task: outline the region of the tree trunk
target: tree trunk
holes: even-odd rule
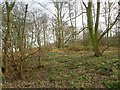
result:
[[[95,26],[95,35],[94,33],[95,39],[95,49],[94,47],[95,52],[95,56],[99,57],[99,56],[103,55],[102,54],[99,49],[98,38],[98,27],[99,23],[100,11],[100,1],[98,0],[97,5],[97,12]]]
[[[93,24],[92,11],[92,2],[90,2],[88,3],[87,12],[87,18],[89,33],[90,37],[93,48],[94,52],[95,52],[95,56],[99,57],[99,56],[103,55],[102,54],[99,49],[98,42],[98,37],[97,39],[98,35],[97,37],[98,33],[98,29],[99,21],[100,7],[100,3],[98,1],[97,6],[97,14],[96,18],[95,29],[93,28]]]
[[[3,50],[3,65],[6,73],[6,66],[8,58],[7,53],[8,53],[9,43],[10,34],[12,30],[11,16],[11,12],[15,4],[15,2],[13,2],[10,6],[7,0],[5,3],[6,4],[7,18],[7,28],[4,39]]]
[[[20,43],[18,44],[20,44],[19,48],[20,54],[21,55],[19,65],[20,65],[19,68],[19,79],[21,79],[22,81],[23,77],[22,75],[23,71],[22,73],[23,69],[22,67],[23,67],[21,59],[22,60],[25,56],[25,52],[24,51],[26,48],[26,38],[25,33],[26,19],[27,15],[28,3],[25,8],[25,14],[23,26],[23,30],[21,35],[20,36]],[[23,52],[22,53],[22,51],[23,51]]]
[[[43,24],[43,28],[44,40],[44,47],[46,47],[46,26],[44,24],[46,23]]]

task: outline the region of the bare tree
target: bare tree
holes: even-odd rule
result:
[[[107,28],[101,35],[99,39],[98,36],[98,28],[99,24],[100,10],[100,0],[97,1],[97,7],[96,16],[95,29],[93,25],[94,25],[93,23],[92,10],[92,3],[90,0],[88,3],[88,7],[83,1],[83,3],[85,7],[87,12],[87,16],[88,28],[91,41],[95,54],[95,56],[99,57],[100,56],[101,56],[104,50],[101,52],[99,48],[99,42],[106,33],[108,33],[115,24],[117,20],[117,17],[112,24],[110,25],[112,26],[107,27]]]
[[[7,59],[8,55],[9,41],[9,39],[12,29],[12,25],[11,21],[12,23],[11,19],[12,21],[11,16],[11,12],[14,7],[15,4],[15,0],[14,1],[14,2],[12,2],[9,4],[8,0],[5,1],[7,16],[7,32],[6,30],[4,38],[3,41],[4,39],[3,50],[3,64],[5,69],[5,73],[7,69],[7,65],[6,67],[7,63],[8,57]]]

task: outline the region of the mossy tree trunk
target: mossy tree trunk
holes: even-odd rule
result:
[[[94,53],[95,51],[95,56],[99,57],[100,55],[101,57],[102,53],[100,51],[98,43],[98,28],[99,22],[100,8],[100,4],[99,0],[98,0],[97,5],[97,15],[96,16],[95,29],[93,23],[92,8],[92,2],[89,1],[88,3],[88,7],[86,7],[87,11],[87,20],[88,24],[86,25],[88,25],[89,33],[91,41],[93,47]]]

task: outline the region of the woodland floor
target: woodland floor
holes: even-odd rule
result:
[[[31,88],[49,88],[53,87],[60,88],[100,88],[112,88],[110,89],[116,88],[115,90],[119,88],[120,88],[120,82],[118,79],[118,65],[119,61],[118,56],[118,50],[109,50],[105,52],[104,52],[103,56],[99,57],[95,57],[93,56],[93,52],[89,51],[82,51],[76,52],[72,51],[58,52],[47,52],[41,59],[41,67],[39,68],[37,67],[38,63],[38,61],[37,57],[33,57],[29,59],[31,60],[29,61],[24,62],[27,68],[24,73],[24,78],[22,81],[18,80],[19,81],[15,81],[9,82],[11,81],[7,81],[3,84],[3,88],[17,87],[24,88],[22,87]]]

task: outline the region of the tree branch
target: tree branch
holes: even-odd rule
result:
[[[103,33],[98,40],[99,43],[100,41],[106,33],[110,31],[113,26],[114,26],[117,21],[117,17],[120,15],[118,14],[115,20],[110,27],[107,27],[107,28]]]
[[[86,9],[88,8],[86,4],[85,5],[85,1],[84,3],[83,0],[82,1],[82,2]]]
[[[11,4],[10,9],[11,10],[12,10],[15,4],[16,0],[13,0],[15,1]]]
[[[87,28],[88,27],[83,27],[83,29],[77,33],[76,32],[76,31],[72,33],[64,43],[64,46],[66,44],[73,35],[77,35],[81,33],[81,32]]]
[[[56,17],[57,17],[54,13],[44,6],[40,3],[39,2],[35,2],[38,4],[48,11],[53,15]]]
[[[22,59],[21,58],[21,62],[33,55],[41,50],[42,49],[38,49],[38,50],[34,52],[29,54],[25,57]]]
[[[71,19],[71,20],[76,18],[83,14],[83,13],[87,13],[85,12],[83,12],[81,13],[76,16],[72,18]],[[62,24],[65,25],[69,20],[70,22],[70,19],[66,21]]]

